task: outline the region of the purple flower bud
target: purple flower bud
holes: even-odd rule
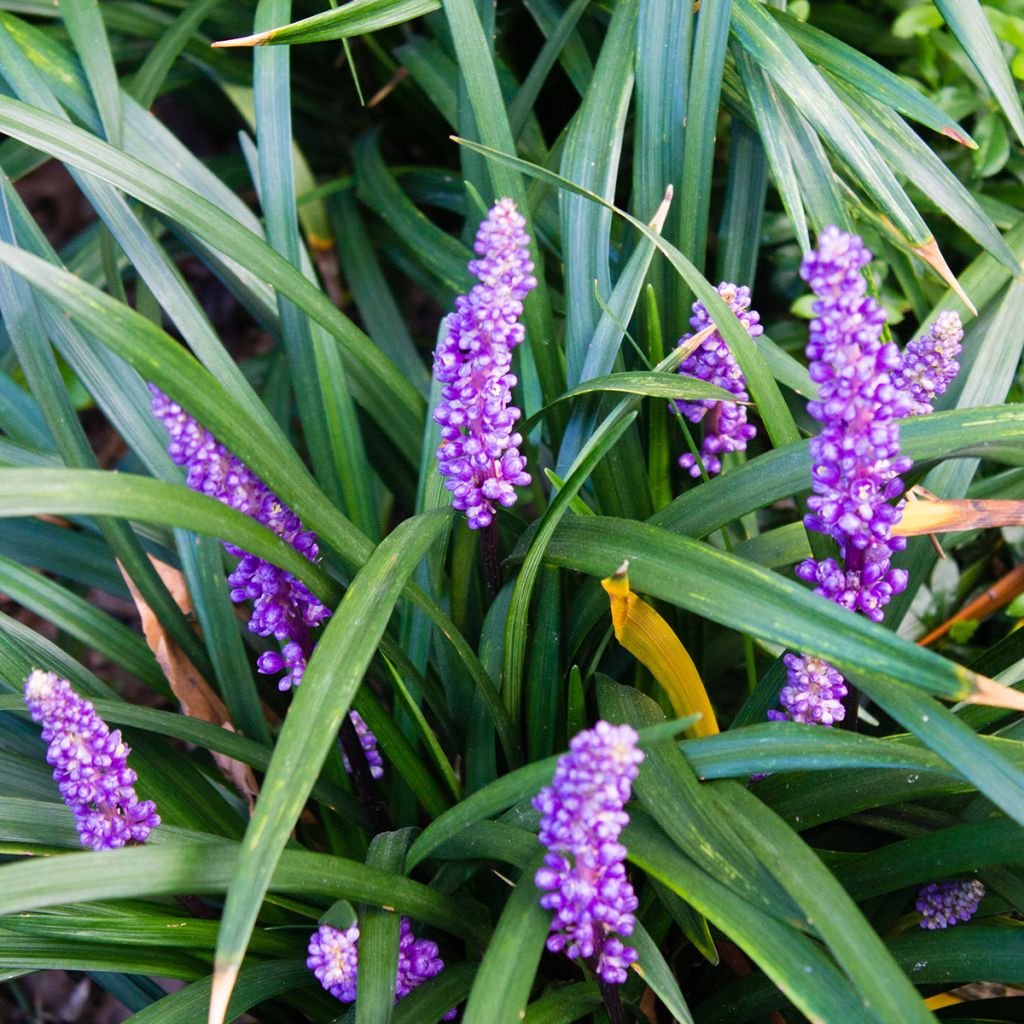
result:
[[[75,693],[69,682],[53,673],[36,669],[31,672],[25,684],[24,698],[33,720],[42,724],[42,738],[50,744],[46,757],[63,799],[73,813],[82,844],[95,850],[111,849],[144,842],[160,821],[153,801],[139,801],[134,788],[137,774],[126,766],[130,750],[117,731],[112,732],[97,714],[92,704]]]
[[[679,464],[695,478],[701,477],[701,463],[709,476],[721,472],[722,465],[719,457],[723,452],[746,451],[747,444],[756,434],[756,428],[747,422],[747,406],[711,400],[687,401],[675,401],[675,407],[694,424],[704,422],[704,436],[699,463],[692,453],[680,455]],[[729,391],[739,400],[744,402],[749,400],[742,371],[724,339],[717,330],[679,365],[680,374],[708,382]],[[723,282],[716,289],[753,339],[764,332],[758,313],[750,309],[751,294],[749,287]],[[698,301],[692,308],[694,314],[690,322],[696,334],[714,323],[704,305]],[[694,334],[688,334],[679,340],[681,346]]]
[[[985,887],[978,879],[928,884],[920,890],[915,907],[922,916],[919,927],[929,930],[944,929],[969,920],[977,910],[982,899],[986,893]]]
[[[359,927],[355,924],[344,932],[324,924],[310,937],[307,965],[328,992],[344,1003],[354,1002],[357,996]],[[415,988],[444,969],[444,962],[439,958],[436,944],[429,940],[414,938],[409,918],[401,917],[397,974],[395,985],[395,999],[396,1003]],[[456,1015],[453,1008],[442,1019],[451,1020]]]
[[[848,693],[842,675],[828,663],[812,656],[787,654],[784,658],[788,679],[779,696],[779,702],[793,721],[828,726],[843,720],[846,714],[841,700]],[[770,720],[785,720],[786,716],[778,712],[769,712]]]
[[[349,714],[370,767],[372,777],[376,779],[382,778],[384,773],[382,758],[378,750],[377,739],[357,711],[352,710]],[[342,751],[342,760],[346,770],[351,771],[347,757]]]
[[[486,527],[492,522],[497,505],[512,506],[517,498],[514,488],[531,483],[518,447],[523,438],[512,429],[522,413],[510,403],[517,379],[511,372],[511,349],[525,338],[520,322],[525,295],[536,286],[524,221],[511,199],[501,199],[494,205],[478,231],[474,250],[480,258],[469,262],[469,269],[479,280],[467,296],[460,296],[446,322],[446,333],[435,351],[434,372],[441,385],[441,401],[432,414],[441,427],[441,442],[437,452],[439,469],[452,493],[454,508],[465,511],[471,529]]]
[[[571,740],[569,753],[559,759],[551,785],[539,791],[532,804],[541,814],[538,838],[549,850],[534,882],[543,892],[541,906],[554,912],[546,948],[553,952],[564,951],[570,959],[596,959],[596,972],[608,984],[623,984],[628,966],[638,958],[634,949],[624,946],[619,938],[631,935],[636,921],[632,912],[639,906],[623,866],[627,850],[616,841],[630,818],[624,809],[644,755],[636,746],[638,736],[632,728],[599,721],[592,729],[582,731]]]
[[[956,358],[962,349],[963,327],[956,311],[942,311],[931,325],[927,333],[907,345],[899,367],[893,374],[893,383],[908,395],[912,405],[911,414],[920,415],[932,412],[934,399],[944,393],[961,368]]]

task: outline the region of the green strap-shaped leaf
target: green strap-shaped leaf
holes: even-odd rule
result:
[[[441,6],[440,0],[350,0],[350,2],[307,18],[237,39],[221,41],[214,46],[235,46],[292,45],[350,38],[382,30],[408,21],[436,10]]]
[[[212,894],[225,892],[237,879],[242,856],[240,844],[204,837],[191,841],[180,832],[178,842],[48,858],[37,857],[0,867],[0,916],[67,903],[187,893]],[[399,875],[382,872],[361,863],[327,855],[288,850],[283,853],[269,880],[269,891],[349,900],[389,907],[461,937],[476,946],[485,946],[490,931],[481,920],[480,905],[442,895],[429,887]]]
[[[638,958],[634,968],[655,993],[670,1012],[677,1024],[693,1024],[693,1019],[673,972],[657,944],[639,921],[627,943],[637,950]]]
[[[854,902],[812,850],[748,790],[736,783],[716,784],[713,791],[723,811],[745,839],[753,852],[768,868],[803,911],[807,925],[819,935],[871,1009],[886,1024],[934,1024],[934,1018],[909,981],[889,956],[881,940]]]
[[[233,982],[273,872],[368,665],[379,644],[395,604],[411,573],[445,524],[450,512],[430,512],[404,522],[381,544],[355,577],[335,615],[327,624],[286,717],[241,849],[237,873],[226,898],[216,960],[217,977],[211,1009],[222,1017]]]
[[[586,1019],[586,1015],[602,1006],[602,996],[598,985],[594,980],[566,985],[545,994],[527,1007],[523,1024],[567,1024]]]
[[[550,912],[541,908],[539,891],[534,883],[534,873],[543,860],[539,850],[522,872],[514,890],[506,903],[477,973],[463,1018],[464,1024],[521,1024],[549,928]]]
[[[453,1007],[464,1000],[470,991],[478,966],[474,961],[446,965],[441,973],[420,986],[399,1002],[395,1009],[393,1017],[394,1024],[435,1024]]]
[[[5,97],[0,102],[0,130],[35,146],[65,162],[100,177],[165,214],[278,289],[338,339],[348,360],[348,365],[361,390],[361,399],[382,428],[402,450],[416,450],[424,402],[400,371],[331,303],[330,299],[256,235],[212,203],[170,177],[87,133],[38,109]]]
[[[836,876],[857,900],[943,877],[975,872],[989,866],[1010,863],[1019,860],[1021,844],[1024,834],[1019,824],[1008,818],[994,817],[980,821],[954,825],[925,835],[912,837],[886,846],[838,865],[834,870]]]
[[[740,897],[720,881],[696,867],[643,811],[635,811],[622,837],[630,862],[658,880],[691,904],[742,948],[763,970],[793,1004],[811,1020],[824,1021],[840,1020],[847,1024],[878,1024],[878,1018],[864,1007],[862,1000],[822,948],[791,925],[778,920]]]
[[[268,963],[246,964],[241,970],[229,1008],[229,1019],[233,1019],[253,1006],[293,989],[309,985],[310,971],[302,960],[276,960]],[[167,996],[129,1018],[131,1024],[199,1024],[205,1020],[212,980],[206,978]]]
[[[394,1008],[401,922],[398,914],[381,908],[369,907],[359,915],[359,997],[356,1004],[356,1024],[390,1024]],[[414,829],[404,829],[397,832],[382,833],[373,838],[367,856],[367,864],[383,871],[401,872]]]
[[[553,563],[603,578],[613,572],[625,557],[629,557],[631,585],[639,592],[650,594],[743,633],[819,655],[854,674],[869,675],[879,682],[899,682],[948,698],[965,697],[972,687],[972,672],[819,598],[795,582],[711,547],[646,525],[596,517],[573,517],[563,520],[548,547],[547,556]],[[713,590],[706,585],[711,578],[716,581]]]
[[[60,13],[83,66],[107,140],[114,146],[121,146],[122,118],[121,95],[117,75],[98,0],[60,0]]]
[[[721,90],[734,0],[704,0],[697,15],[690,69],[690,79],[684,123],[685,143],[679,201],[683,214],[679,220],[678,248],[700,271],[704,272],[711,199],[712,177]],[[752,281],[736,283],[753,285]]]
[[[2,469],[0,473],[0,517],[41,514],[70,514],[115,515],[131,520],[176,526],[227,540],[291,573],[329,600],[338,590],[322,570],[257,521],[185,486],[126,474],[92,470],[34,469]]]
[[[810,59],[844,81],[873,97],[884,105],[959,142],[972,148],[978,148],[968,133],[939,106],[901,77],[846,43],[788,14],[772,9],[772,13]]]
[[[978,0],[935,0],[936,6],[982,78],[992,91],[1019,139],[1024,143],[1024,114],[1016,85],[1005,60],[998,40]]]
[[[777,82],[782,90],[819,133],[842,158],[861,185],[890,218],[912,246],[920,246],[932,240],[930,232],[892,173],[878,155],[873,146],[843,106],[820,73],[781,27],[757,0],[734,0],[733,32],[740,43],[767,75]]]
[[[560,163],[561,175],[602,196],[608,203],[613,200],[632,86],[638,0],[626,0],[617,4],[603,40],[597,68],[583,102],[570,124]],[[601,316],[594,292],[595,286],[603,297],[611,294],[610,246],[611,210],[585,201],[582,197],[561,192],[559,198],[563,252],[573,254],[565,263],[566,335],[565,346],[566,374],[569,385],[580,383],[587,354]],[[513,146],[495,146],[511,154]],[[641,211],[643,216],[652,216],[653,210]],[[483,137],[485,144],[496,145]]]

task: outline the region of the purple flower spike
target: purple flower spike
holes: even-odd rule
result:
[[[899,454],[899,419],[909,411],[909,398],[893,384],[892,375],[901,365],[897,346],[881,342],[885,313],[869,295],[861,270],[872,258],[859,237],[830,226],[819,237],[819,250],[806,256],[800,273],[816,293],[807,351],[811,377],[819,384],[819,399],[808,404],[809,414],[823,426],[811,443],[813,495],[808,500],[807,527],[835,538],[845,561],[845,573],[833,564],[807,561],[797,570],[800,577],[818,582],[817,592],[848,607],[863,607],[880,611],[892,596],[906,588],[906,574],[890,570],[890,555],[906,546],[906,538],[892,537],[891,530],[900,520],[900,510],[888,503],[904,490],[899,474],[908,471],[912,460]]]
[[[379,752],[376,738],[357,711],[352,710],[349,714],[370,767],[371,774],[374,779],[379,779],[384,776],[383,761]],[[351,770],[346,756],[342,752],[342,759],[346,770]]]
[[[168,452],[175,463],[186,468],[188,487],[209,496],[254,519],[270,529],[310,561],[317,562],[319,553],[316,533],[305,530],[299,517],[255,474],[175,402],[151,383],[153,415],[163,424],[170,438]],[[310,632],[331,616],[331,611],[300,580],[271,563],[225,542],[226,549],[240,560],[228,579],[234,603],[252,602],[249,630],[261,636],[273,636],[281,646],[281,652],[267,651],[256,660],[260,674],[279,675],[278,688],[284,692],[300,684],[315,645]],[[383,762],[377,750],[377,740],[355,712],[350,713],[375,778],[383,776]]]
[[[171,441],[167,450],[175,462],[186,467],[188,487],[214,498],[262,523],[311,561],[317,561],[318,549],[315,533],[303,530],[301,521],[249,468],[206,431],[179,405],[151,384],[153,412],[167,430]],[[303,583],[276,566],[229,544],[224,544],[229,551],[241,559],[228,581],[232,588],[231,599],[236,602],[253,601],[253,609],[249,625],[251,631],[263,636],[275,636],[280,642],[295,641],[330,616],[330,610],[311,593]],[[293,670],[286,679],[293,681]]]
[[[978,909],[980,903],[986,892],[984,885],[977,879],[928,884],[920,890],[915,907],[922,916],[920,927],[927,930],[945,929],[969,920]]]
[[[324,989],[343,1003],[352,1003],[356,997],[359,927],[355,924],[345,931],[323,925],[311,936],[308,947],[307,967],[312,970]]]
[[[307,965],[328,992],[344,1003],[354,1002],[357,996],[359,927],[355,924],[344,932],[326,925],[311,936],[308,949]],[[439,957],[437,945],[430,940],[418,939],[413,935],[409,918],[402,917],[399,943],[398,968],[395,985],[395,1003],[425,981],[439,974],[444,968],[444,961]],[[444,1020],[452,1020],[457,1012],[453,1008],[444,1016]]]
[[[802,723],[829,726],[844,719],[846,712],[841,700],[848,693],[842,675],[832,666],[822,659],[806,655],[787,654],[784,658],[788,679],[779,696],[779,701],[791,720]],[[788,716],[778,712],[768,712],[771,720],[785,720]]]
[[[590,960],[603,982],[621,985],[626,979],[628,966],[637,960],[636,950],[623,945],[620,939],[633,933],[637,900],[624,869],[626,850],[617,840],[630,818],[624,809],[644,754],[636,747],[638,736],[632,728],[599,721],[593,729],[582,731],[571,740],[569,753],[559,759],[551,785],[541,790],[532,802],[541,815],[538,839],[550,850],[535,877],[536,886],[544,892],[540,905],[554,912],[546,947],[553,952],[564,951],[570,959]]]
[[[536,286],[524,221],[511,199],[501,199],[492,207],[477,234],[474,250],[479,257],[469,263],[469,269],[479,280],[468,295],[457,298],[455,311],[446,318],[446,332],[435,353],[434,372],[442,386],[440,403],[434,411],[434,418],[441,426],[441,443],[437,452],[439,468],[456,509],[465,511],[471,529],[486,527],[492,522],[497,505],[512,506],[518,498],[514,489],[532,482],[518,449],[523,439],[513,428],[521,413],[512,403],[512,389],[518,381],[511,371],[511,350],[525,338],[520,320],[525,296]]]
[[[42,738],[50,744],[47,756],[63,800],[73,813],[82,844],[97,851],[144,843],[160,820],[153,801],[139,801],[134,788],[137,776],[126,764],[130,750],[116,729],[113,733],[97,714],[92,704],[75,693],[69,682],[53,673],[36,669],[31,672],[25,684],[24,698],[33,720],[42,724]]]
[[[891,556],[906,547],[906,539],[891,534],[901,515],[900,507],[891,504],[904,490],[900,475],[911,467],[911,460],[899,452],[899,419],[911,413],[914,400],[899,378],[902,362],[896,345],[882,343],[885,313],[868,292],[862,271],[872,257],[860,238],[830,225],[819,235],[818,248],[805,256],[800,273],[816,295],[807,350],[810,376],[819,386],[818,399],[808,403],[809,414],[822,425],[819,435],[810,441],[813,493],[809,500],[805,526],[835,539],[842,558],[807,559],[795,569],[800,578],[815,585],[815,593],[876,622],[881,622],[886,604],[907,587],[907,572],[891,567]],[[830,726],[846,717],[841,701],[848,691],[840,673],[824,661],[804,655],[786,655],[787,683],[780,693],[780,702],[792,720]],[[949,335],[953,324],[940,317],[939,334]],[[772,720],[788,717],[783,712],[770,712]],[[923,379],[925,375],[908,372],[908,378]]]
[[[701,477],[701,463],[709,476],[721,472],[722,465],[719,457],[723,452],[746,451],[747,444],[756,434],[756,428],[747,422],[747,406],[710,400],[688,401],[679,400],[675,407],[693,423],[704,423],[704,435],[699,463],[692,453],[684,453],[679,460],[679,465],[688,470],[693,478]],[[679,369],[680,374],[712,383],[730,392],[740,401],[749,401],[744,375],[725,341],[716,330],[692,353],[684,360]],[[723,282],[716,289],[753,339],[764,332],[758,313],[750,309],[751,294],[749,287]],[[694,314],[690,321],[695,334],[714,324],[704,305],[698,302],[692,306]],[[691,332],[680,339],[680,346],[694,336]]]
[[[944,393],[961,368],[955,357],[962,351],[963,326],[956,311],[942,311],[931,325],[926,334],[908,344],[903,354],[901,364],[893,375],[893,383],[907,394],[912,404],[911,414],[920,415],[932,412],[934,399]]]

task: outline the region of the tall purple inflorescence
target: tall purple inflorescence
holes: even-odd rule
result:
[[[307,965],[328,992],[344,1003],[354,1002],[357,995],[359,926],[354,924],[344,932],[324,924],[311,936],[308,947]],[[438,955],[437,945],[430,940],[418,939],[412,934],[410,919],[403,917],[401,921],[395,994],[396,1003],[425,981],[439,974],[444,968],[444,963]],[[456,1015],[453,1008],[442,1019],[451,1020]]]
[[[630,818],[624,809],[644,754],[636,747],[638,736],[632,728],[601,722],[573,737],[568,754],[560,757],[551,785],[541,790],[532,803],[541,814],[538,838],[549,850],[534,880],[543,893],[540,905],[554,912],[546,947],[553,952],[565,951],[569,958],[590,961],[597,975],[608,984],[623,984],[627,967],[637,959],[637,952],[620,941],[632,933],[635,921],[633,913],[638,904],[624,867],[627,850],[617,840]]]
[[[441,443],[436,454],[441,474],[448,478],[445,485],[453,494],[453,507],[466,512],[469,526],[475,530],[491,524],[497,505],[512,506],[517,498],[514,488],[531,483],[518,447],[523,439],[513,428],[521,413],[512,403],[512,391],[517,379],[511,371],[511,352],[525,337],[520,321],[525,297],[536,285],[524,220],[511,199],[501,199],[492,207],[477,234],[474,249],[479,258],[469,263],[469,270],[479,279],[468,295],[457,298],[455,312],[446,317],[446,331],[435,352],[434,373],[442,386],[441,401],[432,415],[441,426]]]
[[[97,850],[112,849],[145,842],[153,828],[161,824],[154,803],[139,800],[134,788],[137,776],[126,764],[130,750],[117,730],[111,732],[90,703],[75,693],[69,682],[53,673],[36,669],[31,672],[25,684],[24,698],[33,720],[42,725],[42,738],[49,743],[47,758],[63,799],[73,813],[82,845]]]
[[[756,432],[754,426],[748,423],[746,406],[730,402],[708,400],[690,401],[679,400],[674,405],[693,423],[704,423],[704,433],[699,462],[692,453],[683,453],[678,462],[693,478],[701,477],[701,463],[709,476],[721,472],[722,465],[719,456],[724,452],[744,451]],[[749,401],[744,376],[728,345],[716,329],[680,366],[678,372],[716,385],[730,392],[741,402]],[[716,289],[753,339],[764,332],[758,313],[750,308],[751,295],[749,287],[723,282]],[[693,305],[693,315],[689,321],[694,331],[680,339],[680,346],[713,323],[704,305],[698,302]]]
[[[955,357],[962,351],[963,327],[956,311],[942,311],[924,336],[910,342],[904,351],[900,366],[893,375],[893,383],[907,394],[911,402],[913,415],[921,415],[933,412],[933,400],[944,393],[961,368]]]
[[[819,435],[810,441],[813,495],[809,499],[805,526],[835,539],[842,558],[807,559],[795,569],[800,578],[816,584],[815,592],[877,622],[893,595],[906,588],[906,571],[891,568],[891,554],[906,547],[906,540],[891,533],[901,514],[891,502],[904,490],[899,474],[910,468],[910,460],[899,453],[899,419],[910,412],[910,397],[892,380],[902,361],[897,346],[881,342],[885,313],[868,292],[862,271],[872,258],[860,238],[830,226],[819,235],[818,248],[805,256],[800,273],[816,295],[807,350],[811,378],[819,385],[818,399],[807,403],[810,415],[822,425]],[[847,688],[839,671],[814,656],[786,655],[787,683],[779,694],[783,712],[770,712],[768,717],[829,726],[844,719]]]
[[[906,540],[891,533],[901,516],[901,506],[891,504],[904,491],[900,474],[911,468],[911,460],[899,453],[899,419],[932,411],[933,398],[944,392],[956,373],[963,330],[956,312],[942,312],[924,337],[910,343],[902,356],[894,344],[883,344],[884,311],[868,293],[862,270],[873,258],[860,238],[830,225],[819,237],[818,249],[806,255],[800,273],[816,295],[807,350],[811,378],[820,386],[817,400],[808,403],[809,414],[822,425],[819,435],[810,442],[813,494],[809,499],[805,526],[835,539],[842,558],[808,559],[795,568],[799,577],[816,585],[815,592],[878,623],[892,597],[907,588],[907,573],[891,566],[892,554],[906,547]],[[784,712],[769,711],[769,718],[829,726],[844,719],[847,688],[839,672],[822,659],[791,654],[785,657],[788,679],[779,696]]]
[[[859,238],[831,226],[820,235],[818,251],[806,255],[800,272],[817,296],[807,349],[811,377],[819,386],[819,399],[808,403],[809,414],[822,425],[819,435],[810,442],[813,494],[808,501],[807,527],[832,537],[839,545],[845,567],[830,558],[819,562],[809,559],[796,568],[800,578],[817,584],[816,592],[880,622],[890,597],[906,588],[906,572],[890,568],[891,554],[906,547],[906,539],[892,536],[892,528],[900,519],[900,509],[889,503],[904,491],[899,475],[911,468],[911,460],[899,454],[899,419],[909,412],[909,397],[893,383],[892,375],[901,365],[897,346],[881,343],[885,313],[867,292],[867,283],[861,272],[872,257]]]
[[[252,471],[172,399],[150,383],[153,415],[163,424],[169,436],[168,452],[175,463],[186,468],[188,486],[260,522],[314,563],[319,554],[316,533],[305,530],[299,517]],[[315,645],[310,631],[324,622],[332,613],[300,580],[276,566],[225,541],[226,549],[241,560],[228,578],[233,602],[252,601],[249,630],[262,636],[274,636],[281,647],[280,653],[268,650],[257,659],[257,668],[262,674],[279,675],[278,688],[285,691],[299,684]],[[366,753],[375,779],[384,773],[373,735],[353,712],[353,720]]]
[[[969,920],[977,910],[986,893],[986,889],[980,881],[975,879],[928,884],[919,891],[916,908],[922,916],[920,927],[927,930],[944,929]]]

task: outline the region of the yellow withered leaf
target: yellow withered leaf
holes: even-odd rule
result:
[[[1024,525],[1024,501],[1012,500],[966,500],[921,500],[908,502],[902,512],[901,521],[892,528],[893,534],[907,536],[1017,525]]]
[[[685,731],[693,737],[713,735],[719,732],[715,714],[695,664],[670,626],[659,613],[630,590],[627,562],[612,576],[601,581],[609,596],[613,626],[617,640],[647,668],[666,692],[677,716],[683,717],[699,713],[702,717]]]

